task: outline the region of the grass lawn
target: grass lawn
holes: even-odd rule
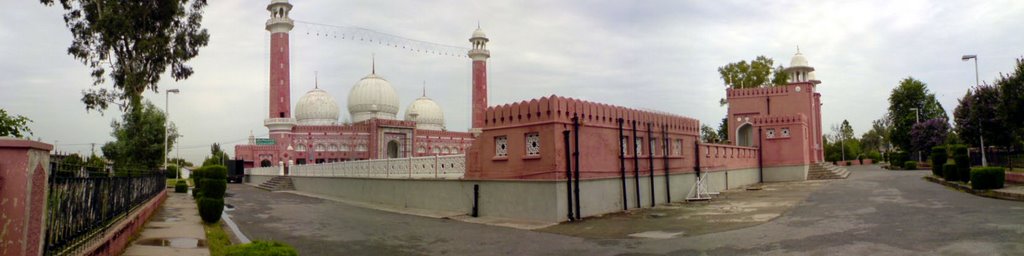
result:
[[[178,179],[166,179],[166,187],[173,188],[175,185]]]
[[[225,255],[226,249],[231,243],[228,236],[224,230],[221,226],[221,222],[211,224],[203,223],[205,231],[207,246],[209,249],[211,256],[220,256]]]

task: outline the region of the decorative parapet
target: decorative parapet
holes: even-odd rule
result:
[[[699,143],[700,155],[700,165],[702,170],[730,170],[757,167],[758,161],[758,148],[754,147],[747,147],[722,144],[717,144]]]
[[[764,87],[750,88],[736,89],[730,88],[726,89],[727,98],[746,97],[757,97],[769,95],[781,95],[786,94],[790,92],[789,86],[777,86],[773,87]]]
[[[552,96],[496,106],[488,107],[485,113],[485,122],[484,129],[508,127],[552,122],[563,123],[571,123],[574,115],[579,116],[581,122],[589,126],[617,127],[616,119],[622,118],[628,121],[634,120],[643,123],[650,123],[659,127],[664,125],[673,132],[688,134],[699,134],[700,125],[698,120],[677,115],[652,111],[640,110],[600,103],[591,102],[552,95]]]
[[[291,165],[288,176],[311,177],[350,177],[373,178],[410,179],[462,179],[465,173],[465,155],[451,155],[447,156],[437,156],[353,161],[305,165]],[[246,174],[253,175],[280,175],[280,167],[261,167],[245,169]]]
[[[264,120],[264,124],[271,132],[275,132],[290,131],[295,125],[295,120],[292,118],[268,118]]]
[[[799,124],[806,124],[808,118],[803,114],[796,114],[792,115],[768,116],[756,116],[751,119],[751,122],[755,125],[759,126],[770,125]]]

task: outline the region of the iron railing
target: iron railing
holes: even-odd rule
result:
[[[157,171],[145,175],[129,177],[101,177],[97,178],[65,177],[51,176],[49,187],[49,192],[46,212],[45,247],[44,255],[63,255],[72,252],[84,242],[88,241],[122,219],[133,210],[153,198],[165,189],[165,176]]]

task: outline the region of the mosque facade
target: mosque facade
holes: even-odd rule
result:
[[[347,109],[352,119],[351,123],[339,121],[341,110],[332,96],[317,86],[302,96],[291,110],[290,97],[289,34],[295,23],[288,15],[293,6],[286,0],[272,0],[267,9],[271,15],[266,24],[266,30],[271,33],[270,52],[269,106],[268,115],[264,122],[269,131],[268,138],[257,138],[250,135],[248,143],[235,146],[235,159],[243,160],[245,168],[312,164],[359,160],[463,154],[475,139],[470,132],[447,131],[445,124],[444,113],[438,103],[427,97],[426,92],[407,106],[404,115],[399,119],[399,96],[389,82],[371,67],[371,72],[356,82],[349,91]],[[474,64],[474,68],[482,71],[479,78],[485,81],[473,83],[486,88],[485,62],[490,53],[478,49],[477,58],[481,64]],[[476,41],[485,43],[487,39],[482,31],[478,31]],[[479,104],[486,105],[485,99]],[[474,71],[474,81],[478,78]],[[474,97],[480,96],[475,92]]]

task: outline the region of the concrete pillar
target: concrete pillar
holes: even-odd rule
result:
[[[0,255],[42,255],[46,201],[48,189],[49,153],[52,149],[52,145],[34,141],[4,137],[0,137],[0,229],[0,239]]]

